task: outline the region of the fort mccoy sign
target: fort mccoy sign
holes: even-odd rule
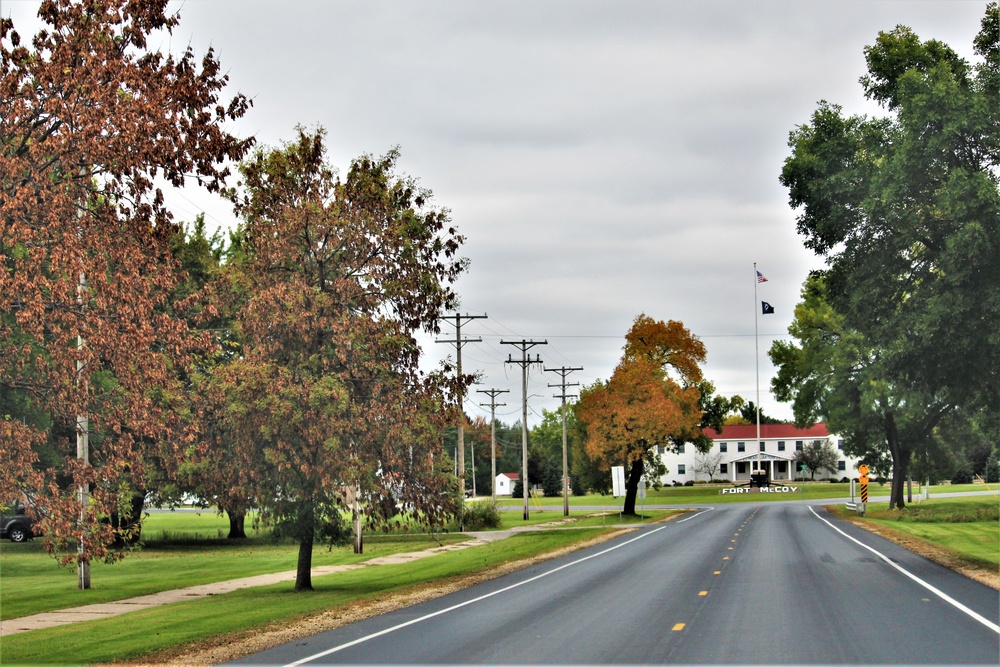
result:
[[[797,493],[800,489],[796,486],[780,486],[776,487],[751,488],[749,487],[736,487],[729,489],[722,489],[719,494],[735,494],[758,493],[784,494],[791,493]]]

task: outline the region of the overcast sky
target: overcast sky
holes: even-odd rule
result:
[[[803,247],[779,177],[791,129],[807,121],[821,98],[840,104],[850,113],[878,112],[864,100],[858,80],[865,72],[863,50],[883,30],[907,24],[923,39],[939,38],[968,59],[987,3],[980,1],[550,1],[491,1],[183,0],[168,5],[181,13],[181,25],[161,48],[214,47],[236,90],[254,99],[254,107],[232,130],[268,146],[292,138],[295,124],[327,128],[331,160],[343,169],[354,156],[401,147],[401,169],[432,190],[467,240],[463,253],[472,264],[459,284],[463,313],[489,316],[463,325],[463,334],[484,339],[463,347],[463,368],[483,374],[466,403],[467,414],[489,416],[476,389],[506,388],[497,416],[507,423],[520,419],[521,369],[503,362],[518,351],[500,340],[548,340],[534,349],[548,368],[583,366],[569,378],[585,386],[609,377],[620,358],[624,335],[638,314],[681,321],[708,346],[705,374],[723,395],[756,396],[754,317],[760,299],[772,304],[776,313],[759,318],[761,406],[766,413],[790,419],[791,409],[770,397],[771,363],[765,354],[775,337],[785,335],[806,274],[823,263]],[[214,226],[233,224],[228,206],[191,189],[169,196],[179,220],[190,220],[203,209]],[[534,366],[529,379],[529,424],[560,405],[549,386],[559,378]],[[0,9],[26,35],[38,1],[0,0]],[[427,339],[429,362],[454,352],[454,347]],[[754,298],[753,262],[768,280]]]

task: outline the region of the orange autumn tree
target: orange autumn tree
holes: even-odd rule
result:
[[[300,128],[296,139],[276,149],[260,149],[241,165],[242,190],[233,196],[243,221],[245,260],[231,265],[219,293],[221,311],[235,313],[234,334],[242,344],[242,356],[215,368],[205,383],[204,430],[232,451],[233,485],[257,500],[261,518],[299,543],[295,590],[310,590],[313,545],[320,540],[341,541],[350,530],[344,517],[357,497],[371,522],[383,521],[399,510],[418,514],[422,520],[441,523],[452,502],[447,499],[448,470],[441,468],[441,435],[454,414],[458,384],[447,368],[427,375],[418,368],[420,350],[413,334],[419,329],[437,331],[439,314],[458,305],[451,285],[467,263],[456,254],[463,239],[449,223],[447,212],[429,207],[430,193],[395,173],[396,151],[380,158],[365,156],[353,161],[343,180],[327,162],[323,130],[308,132]],[[216,442],[210,441],[195,456],[211,456]]]
[[[702,374],[699,364],[704,363],[706,356],[705,346],[678,321],[661,322],[640,314],[627,334],[622,358],[608,381],[595,384],[581,392],[577,413],[586,428],[585,452],[607,469],[614,465],[624,465],[626,469],[626,494],[623,513],[634,514],[639,480],[648,471],[655,475],[658,462],[655,457],[656,447],[676,449],[685,442],[693,442],[699,447],[704,447],[704,439],[699,438],[703,414],[700,406]]]
[[[240,94],[227,103],[219,98],[227,80],[211,51],[199,60],[190,49],[177,56],[151,50],[146,41],[154,34],[158,42],[177,25],[178,16],[165,14],[166,0],[43,0],[37,11],[43,26],[30,40],[22,40],[9,18],[0,19],[0,267],[0,397],[6,409],[0,413],[0,502],[22,493],[33,497],[46,537],[46,547],[85,564],[94,558],[115,558],[113,544],[129,537],[125,517],[146,484],[145,463],[152,453],[169,456],[180,441],[171,405],[179,400],[178,375],[198,342],[175,312],[169,296],[178,277],[168,241],[176,229],[156,182],[179,186],[193,181],[218,190],[226,174],[223,162],[243,156],[249,144],[230,135],[224,126],[244,114],[249,102]],[[77,459],[75,441],[77,431],[89,433],[90,462]],[[89,490],[82,504],[77,489]]]

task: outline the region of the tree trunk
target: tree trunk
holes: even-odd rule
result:
[[[243,539],[247,538],[245,530],[245,512],[239,512],[232,510],[227,510],[229,522],[229,528],[228,539]]]
[[[898,429],[896,427],[892,413],[887,413],[886,418],[886,438],[891,456],[893,469],[889,505],[889,509],[901,509],[905,508],[904,493],[904,486],[907,466],[899,439]]]
[[[141,534],[141,525],[144,508],[145,492],[134,492],[130,500],[130,508],[127,514],[112,513],[108,520],[114,529],[129,533],[127,536],[120,533],[115,538],[114,544],[118,549],[138,544]]]
[[[297,565],[296,578],[294,591],[309,591],[313,590],[311,583],[311,564],[314,536],[313,532],[310,528],[308,535],[304,535],[300,538]]]
[[[632,462],[626,482],[626,493],[623,510],[623,514],[633,516],[636,514],[635,509],[639,482],[644,471],[643,461],[641,459]]]

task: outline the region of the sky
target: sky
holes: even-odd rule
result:
[[[610,377],[621,356],[624,337],[638,314],[681,322],[707,345],[705,375],[722,395],[757,399],[766,414],[791,420],[791,408],[773,399],[769,384],[776,371],[765,354],[774,340],[786,337],[804,279],[825,263],[804,247],[779,177],[790,131],[807,122],[821,99],[842,105],[848,114],[877,114],[857,82],[865,72],[864,47],[902,23],[923,38],[944,41],[968,60],[987,2],[959,0],[746,0],[618,1],[378,0],[170,0],[168,10],[180,12],[181,25],[155,47],[177,52],[190,44],[199,55],[212,46],[230,78],[231,90],[253,98],[254,108],[229,130],[269,147],[292,138],[296,124],[327,129],[330,161],[344,171],[353,157],[401,149],[400,171],[420,180],[464,236],[469,269],[457,284],[462,314],[488,316],[463,323],[462,335],[481,340],[462,346],[463,370],[481,375],[464,402],[467,415],[490,417],[484,389],[509,389],[498,398],[497,418],[509,424],[521,418],[521,367],[504,362],[521,351],[501,341],[546,341],[530,350],[544,363],[532,366],[528,381],[529,425],[560,406],[559,375],[542,369],[581,366],[567,380],[585,386]],[[226,228],[236,223],[228,204],[189,187],[166,197],[178,220],[190,220],[203,211],[210,225]],[[23,36],[31,33],[38,0],[0,0],[0,14],[11,18]],[[455,330],[446,326],[440,336],[422,336],[428,369],[455,352]],[[760,300],[773,305],[774,314],[757,316]],[[768,282],[754,281],[754,263]]]

